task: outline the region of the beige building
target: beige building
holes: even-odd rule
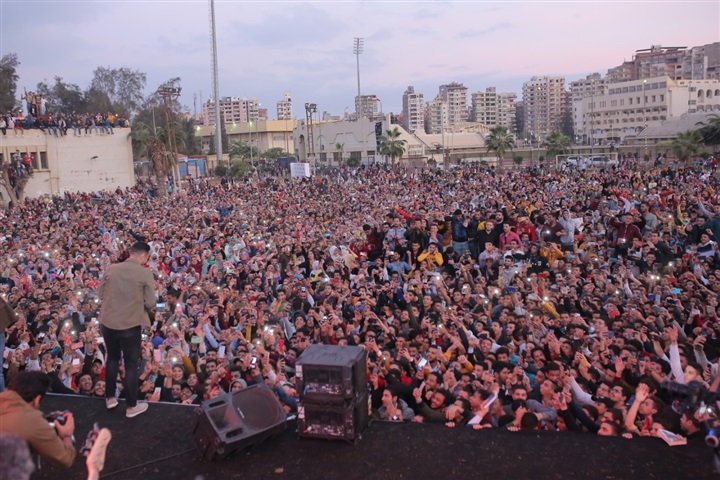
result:
[[[538,141],[542,142],[546,136],[556,130],[560,130],[563,118],[568,108],[568,97],[565,88],[565,77],[551,77],[547,76],[535,77],[523,84],[523,101],[525,109],[524,125],[529,138],[533,134]]]
[[[277,120],[292,120],[292,103],[291,92],[285,91],[283,100],[277,101]]]
[[[39,130],[25,130],[23,134],[8,133],[0,136],[0,154],[4,161],[11,161],[13,153],[18,150],[23,154],[27,152],[34,154],[34,175],[26,186],[25,195],[32,198],[47,194],[54,195],[61,195],[65,192],[88,192],[112,190],[134,186],[135,180],[130,135],[130,129],[114,128],[114,134],[100,135],[96,133],[89,136],[74,137],[71,130],[69,135],[61,137],[46,134]],[[3,198],[8,199],[7,193],[0,188]]]
[[[460,83],[454,82],[449,84],[441,85],[436,100],[440,100],[446,104],[447,112],[447,124],[450,125],[467,121],[468,117],[467,100],[467,87]]]
[[[225,124],[229,145],[236,141],[241,141],[256,148],[260,153],[273,148],[280,148],[292,155],[295,149],[293,131],[296,121],[292,120],[262,120],[254,122],[248,122]],[[207,154],[210,150],[210,143],[215,131],[215,125],[198,127],[197,134],[201,137],[203,154]]]
[[[720,80],[673,80],[666,76],[654,78],[607,84],[603,94],[584,98],[575,102],[573,108],[577,111],[579,128],[587,129],[588,135],[602,143],[611,143],[618,141],[640,143],[645,140],[641,132],[647,127],[658,127],[663,121],[690,113],[711,112],[720,112]]]
[[[372,120],[381,118],[381,114],[379,106],[379,99],[375,94],[369,95],[355,96],[355,112],[359,112],[361,117],[365,117]]]
[[[415,91],[413,86],[409,86],[403,94],[402,100],[403,110],[403,125],[408,131],[412,132],[424,130],[425,126],[425,113],[424,94],[415,92]]]
[[[425,111],[425,132],[429,134],[438,134],[442,133],[443,129],[449,125],[447,104],[439,98],[437,98],[427,103]]]
[[[496,87],[488,87],[484,92],[480,91],[471,94],[471,103],[472,121],[484,124],[489,127],[500,126],[506,127],[511,132],[515,131],[516,126],[515,115],[515,103],[517,96],[515,92],[497,93]]]
[[[597,139],[592,137],[593,126],[590,124],[592,117],[585,116],[578,114],[582,107],[582,100],[587,98],[591,101],[596,96],[604,95],[610,81],[608,77],[603,78],[599,73],[592,73],[585,78],[570,83],[570,100],[573,124],[576,140],[579,144],[588,145],[597,143]]]
[[[220,105],[222,122],[226,124],[254,122],[258,120],[260,115],[259,113],[260,105],[255,98],[250,99],[238,97],[223,97],[220,101]],[[215,124],[215,104],[213,99],[203,104],[203,125],[208,126]]]

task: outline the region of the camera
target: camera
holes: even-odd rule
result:
[[[48,422],[51,427],[55,428],[55,421],[58,421],[61,425],[65,425],[67,418],[65,412],[61,411],[55,411],[45,415],[45,418]]]

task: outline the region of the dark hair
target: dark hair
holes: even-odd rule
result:
[[[521,430],[534,430],[538,429],[539,424],[539,420],[533,412],[526,411],[521,418],[520,427]]]
[[[13,378],[7,388],[15,392],[28,403],[32,401],[39,395],[42,399],[49,389],[51,385],[51,379],[44,373],[35,371],[31,372],[24,371],[19,373]]]
[[[130,253],[131,255],[135,255],[148,254],[151,250],[150,245],[144,242],[135,242],[130,249]]]

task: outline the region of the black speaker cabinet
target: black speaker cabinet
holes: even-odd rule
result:
[[[195,412],[193,431],[197,447],[204,461],[218,460],[226,457],[233,452],[258,443],[283,431],[286,427],[286,415],[281,405],[270,388],[263,384],[257,384],[232,393],[225,394],[203,403]]]
[[[343,404],[361,394],[367,392],[367,352],[363,349],[358,347],[323,345],[311,345],[302,354],[296,363],[296,385],[301,403],[330,403]]]
[[[340,404],[329,404],[323,405],[311,403],[302,403],[298,406],[297,425],[299,437],[333,440],[343,440],[354,443],[359,440],[361,434],[367,426],[369,421],[369,411],[368,392],[366,391],[353,399]]]

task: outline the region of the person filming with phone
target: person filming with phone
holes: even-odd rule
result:
[[[7,391],[0,393],[0,433],[17,436],[27,442],[30,448],[41,456],[48,459],[53,463],[69,468],[73,465],[77,453],[74,434],[75,426],[73,414],[69,412],[53,412],[46,417],[40,409],[40,404],[51,384],[51,380],[46,374],[39,372],[20,372],[11,380]]]

